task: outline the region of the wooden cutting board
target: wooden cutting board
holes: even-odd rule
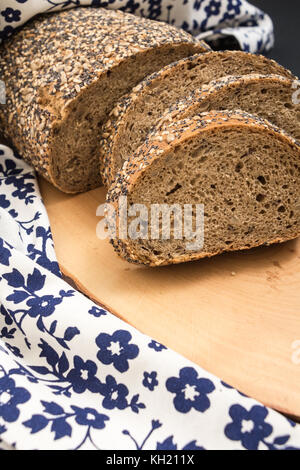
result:
[[[40,183],[42,195],[49,215],[59,263],[64,274],[74,281],[77,287],[98,303],[107,307],[118,316],[138,329],[193,361],[246,394],[280,411],[299,418],[300,414],[300,240],[238,253],[228,254],[205,260],[175,266],[156,268],[136,267],[118,258],[107,240],[99,240],[96,236],[96,226],[100,219],[96,214],[96,207],[105,200],[105,190],[101,188],[81,195],[64,195],[41,178]]]

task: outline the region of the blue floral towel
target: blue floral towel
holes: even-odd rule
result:
[[[245,0],[102,0],[1,0],[0,11],[0,41],[13,33],[14,29],[19,27],[36,14],[43,12],[50,12],[82,5],[90,5],[96,7],[105,7],[113,9],[120,9],[127,12],[157,20],[165,21],[186,30],[202,39],[212,40],[227,36],[235,38],[243,51],[258,52],[270,49],[274,44],[273,25],[270,17],[254,6],[250,4]]]
[[[74,290],[62,280],[55,257],[49,224],[32,169],[4,146],[0,145],[0,436],[2,448],[33,449],[188,449],[285,449],[300,448],[300,428],[279,414],[244,396],[204,370],[131,327]]]
[[[246,397],[199,367],[134,329],[71,288],[62,280],[56,259],[47,215],[42,202],[33,170],[4,146],[0,144],[0,447],[4,449],[160,449],[300,449],[300,427],[279,414]],[[171,22],[201,36],[234,35],[244,49],[254,51],[270,47],[273,41],[272,24],[268,17],[243,0],[148,1],[138,2],[133,1],[67,0],[0,0],[0,33],[2,40],[36,13],[80,5],[108,6]]]

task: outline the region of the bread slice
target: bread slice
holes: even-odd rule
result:
[[[215,255],[227,251],[247,249],[261,245],[282,242],[297,237],[300,233],[300,144],[267,121],[240,111],[213,111],[174,123],[149,135],[134,157],[125,162],[107,196],[109,221],[111,232],[116,228],[116,237],[111,235],[111,241],[117,253],[130,262],[152,266],[157,266],[185,262]],[[189,236],[178,239],[173,228],[168,239],[163,239],[161,226],[158,239],[153,239],[150,227],[155,225],[155,217],[151,212],[153,204],[177,204],[183,209],[183,204],[192,204],[192,227],[202,227],[197,219],[196,205],[204,204],[204,246],[191,249]],[[133,204],[143,204],[147,209],[148,224],[144,214],[139,224],[143,228],[141,236],[134,237],[120,234],[120,201],[125,195],[129,208]],[[136,217],[128,217],[126,227],[128,233],[133,233],[131,223],[135,224]],[[181,217],[182,224],[188,221]]]
[[[0,78],[6,82],[7,104],[0,107],[0,118],[5,132],[22,156],[50,181],[65,192],[81,192],[100,185],[99,160],[99,142],[102,125],[111,110],[119,99],[146,76],[174,61],[210,49],[205,43],[194,40],[188,33],[168,25],[112,10],[89,8],[79,8],[53,14],[43,15],[32,21],[3,44],[0,51]]]
[[[292,80],[297,79],[291,73],[275,62],[262,56],[238,51],[228,51],[224,52],[210,52],[181,60],[148,77],[127,96],[123,98],[112,112],[104,128],[103,137],[100,146],[100,152],[101,170],[104,183],[109,188],[118,170],[126,159],[141,145],[148,132],[156,123],[164,112],[168,108],[178,100],[183,99],[192,92],[199,89],[203,85],[222,77],[229,75],[244,75],[253,73],[264,74],[277,74]]]
[[[297,101],[293,100],[293,95],[295,91],[294,84],[294,80],[276,75],[268,75],[251,74],[243,76],[228,76],[218,80],[213,81],[192,93],[185,99],[179,101],[168,110],[162,118],[159,125],[163,126],[165,122],[171,122],[174,120],[181,120],[198,114],[204,112],[208,112],[212,110],[230,110],[239,109],[257,115],[268,120],[273,124],[283,129],[293,137],[300,142],[300,105]]]

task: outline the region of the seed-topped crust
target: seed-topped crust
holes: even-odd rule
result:
[[[198,115],[190,119],[185,119],[165,125],[158,129],[152,131],[133,157],[125,162],[123,167],[119,172],[107,195],[107,203],[112,205],[114,209],[116,228],[118,228],[119,218],[119,201],[121,196],[130,196],[132,190],[150,168],[155,161],[171,153],[180,144],[202,133],[208,133],[222,128],[241,129],[245,128],[273,136],[282,141],[300,156],[300,143],[294,139],[281,129],[273,125],[266,120],[242,111],[212,111]],[[131,247],[131,240],[115,238],[110,240],[116,252],[123,258],[132,263],[154,266],[179,263],[216,255],[219,251],[209,253],[203,252],[190,252],[184,257],[175,257],[170,260],[160,261],[154,258],[141,261]],[[287,238],[277,238],[273,240],[269,240],[267,244],[280,242],[299,236],[299,230]],[[259,241],[258,243],[240,248],[244,249],[262,245],[266,241]],[[229,247],[228,251],[235,250]]]
[[[191,53],[202,52],[210,48],[203,42],[196,41],[188,34],[171,26],[114,10],[87,8],[81,7],[57,13],[42,15],[30,22],[2,45],[0,53],[0,78],[6,82],[7,104],[0,107],[0,118],[6,136],[12,139],[13,143],[25,159],[31,163],[48,179],[57,184],[52,166],[53,162],[56,158],[52,151],[52,145],[61,123],[67,119],[77,105],[81,103],[87,89],[125,61],[130,60],[153,49],[159,49],[172,45],[176,48],[183,44],[191,45]]]
[[[286,103],[291,106],[292,104],[293,85],[296,77],[292,79],[278,75],[270,74],[266,75],[258,74],[248,74],[250,75],[232,76],[227,76],[220,79],[211,81],[208,85],[204,85],[198,90],[192,92],[185,99],[179,100],[168,109],[167,108],[156,127],[163,126],[167,123],[171,123],[175,120],[181,120],[207,110],[207,106],[214,98],[225,94],[229,96],[232,91],[234,93],[240,90],[247,90],[247,86],[253,86],[258,85],[262,88],[270,85],[282,90],[286,89],[289,94],[290,103]],[[249,106],[251,106],[251,99],[249,96]],[[298,107],[295,104],[295,109]],[[299,111],[300,106],[298,105]]]
[[[161,70],[147,77],[133,89],[131,93],[123,97],[112,111],[104,127],[104,132],[100,144],[100,169],[104,184],[109,188],[119,168],[118,163],[120,152],[124,137],[128,132],[125,125],[133,118],[137,108],[141,103],[151,99],[153,94],[158,94],[165,85],[170,82],[170,87],[177,87],[177,99],[184,99],[185,92],[182,83],[183,71],[191,70],[190,74],[198,74],[197,79],[189,83],[189,92],[199,89],[199,81],[203,80],[202,85],[208,84],[213,78],[213,67],[217,67],[219,64],[222,71],[220,76],[227,75],[231,75],[232,68],[232,64],[236,64],[236,68],[243,73],[276,74],[291,80],[297,79],[291,72],[274,61],[261,56],[239,51],[233,51],[217,52],[213,51],[203,54],[199,54],[181,60],[167,66]],[[204,74],[202,78],[203,69],[207,69],[206,73],[209,79],[205,81]],[[245,73],[241,68],[240,63],[244,64]],[[153,126],[158,125],[154,121]]]

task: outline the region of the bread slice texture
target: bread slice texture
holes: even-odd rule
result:
[[[128,92],[147,75],[176,60],[211,49],[205,43],[194,40],[189,34],[168,25],[121,12],[104,9],[80,8],[52,14],[41,15],[29,23],[2,45],[0,52],[0,78],[6,82],[7,104],[0,107],[0,120],[6,136],[10,138],[20,154],[44,176],[63,191],[73,193],[88,190],[101,184],[99,168],[99,142],[103,123],[121,96]]]
[[[173,123],[151,133],[132,159],[127,160],[108,193],[107,200],[113,210],[108,218],[110,228],[115,227],[117,236],[111,236],[111,242],[118,254],[129,262],[152,266],[159,266],[195,260],[228,251],[248,249],[258,246],[281,242],[295,238],[300,234],[300,144],[284,132],[267,121],[241,111],[214,111]],[[202,248],[194,250],[187,249],[188,237],[177,238],[171,230],[169,239],[163,239],[160,232],[158,239],[151,238],[151,226],[154,222],[151,211],[153,204],[183,205],[192,203],[194,227],[196,222],[196,205],[204,204],[204,243]],[[148,222],[142,236],[136,238],[120,236],[119,228],[121,217],[119,207],[120,201],[126,195],[128,207],[134,204],[143,204],[147,208]],[[127,230],[130,234],[130,225],[135,217],[128,217]]]
[[[109,187],[118,170],[126,159],[141,145],[148,132],[157,122],[166,109],[179,100],[184,98],[204,85],[227,75],[245,75],[254,73],[261,74],[276,74],[291,80],[296,79],[291,72],[285,69],[277,63],[262,56],[238,51],[215,52],[211,51],[178,61],[151,75],[133,89],[131,94],[122,98],[110,115],[108,121],[105,126],[100,145],[100,166],[104,184]]]
[[[294,80],[276,75],[267,75],[251,74],[243,76],[228,76],[212,82],[193,92],[185,99],[177,102],[167,111],[160,121],[159,125],[163,126],[165,122],[171,122],[174,120],[180,120],[191,117],[203,112],[208,112],[212,110],[232,110],[239,109],[259,116],[268,120],[273,124],[283,129],[295,139],[300,141],[300,103],[292,98],[295,91],[294,84]]]

